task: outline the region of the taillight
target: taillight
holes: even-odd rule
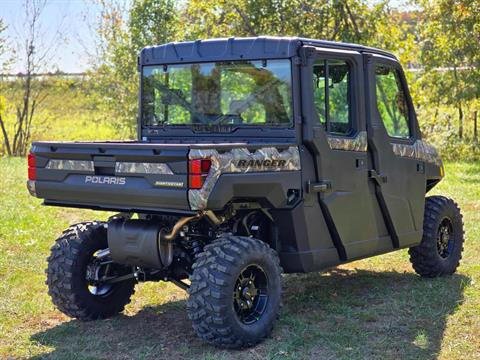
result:
[[[36,180],[36,159],[34,154],[30,153],[28,155],[28,179],[33,181]]]
[[[211,166],[211,159],[193,159],[195,160],[190,160],[189,165],[189,189],[201,189],[209,173]]]

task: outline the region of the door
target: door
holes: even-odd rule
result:
[[[420,132],[404,75],[400,65],[395,60],[377,55],[365,55],[366,66],[368,77],[366,93],[367,99],[368,142],[373,161],[370,176],[376,187],[376,193],[388,229],[391,236],[394,247],[407,247],[417,244],[421,241],[423,222],[424,200],[426,186],[425,173],[425,163],[415,158],[416,141],[420,139]]]
[[[349,260],[392,249],[392,243],[381,215],[379,206],[375,196],[375,188],[369,177],[369,167],[371,162],[367,150],[367,138],[363,90],[363,62],[361,53],[350,51],[334,51],[326,49],[310,48],[302,75],[302,108],[304,119],[303,135],[304,142],[314,158],[316,179],[310,179],[309,193],[315,195],[327,224],[331,236],[337,249],[341,260]]]

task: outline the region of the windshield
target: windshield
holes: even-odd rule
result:
[[[291,76],[290,60],[261,60],[259,61],[238,61],[173,65],[143,66],[142,107],[142,121],[144,126],[183,125],[245,125],[290,127],[292,123]]]

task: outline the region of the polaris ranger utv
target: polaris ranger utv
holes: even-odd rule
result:
[[[48,259],[47,282],[54,304],[66,315],[84,320],[102,319],[122,311],[133,293],[135,283],[142,281],[170,281],[188,291],[187,311],[197,335],[216,346],[232,348],[250,347],[268,336],[280,309],[282,273],[312,272],[355,260],[408,247],[414,271],[427,278],[455,273],[463,247],[463,225],[460,210],[453,200],[440,196],[424,197],[444,176],[443,164],[434,148],[423,141],[402,68],[396,58],[387,52],[363,46],[299,38],[262,37],[218,39],[167,44],[143,49],[137,62],[141,77],[137,142],[34,142],[28,159],[29,193],[44,200],[45,205],[95,209],[119,212],[104,222],[97,221],[71,225],[56,242]]]

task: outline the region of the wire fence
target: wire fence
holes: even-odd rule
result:
[[[59,72],[54,73],[39,73],[31,74],[30,76],[35,78],[42,79],[52,78],[55,77],[69,79],[84,79],[89,77],[89,74],[87,72],[69,73]],[[21,73],[15,74],[8,73],[6,74],[0,74],[0,81],[13,81],[19,79],[25,78],[29,75]]]

